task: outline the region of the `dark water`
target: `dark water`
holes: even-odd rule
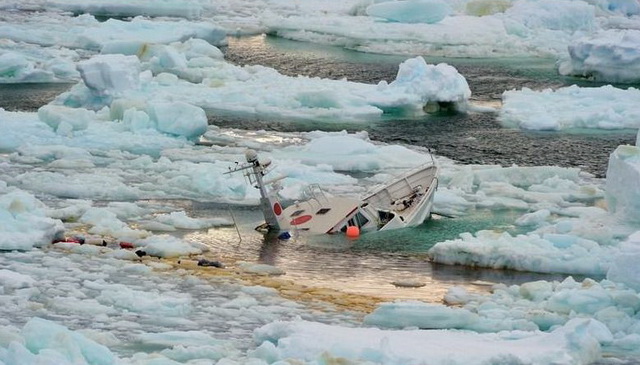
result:
[[[58,95],[68,90],[73,84],[57,83],[47,83],[43,84],[37,83],[31,84],[0,84],[0,107],[8,111],[35,111],[41,106],[50,102]]]
[[[211,117],[211,122],[220,126],[253,129],[269,129],[281,131],[305,131],[318,129],[331,130],[368,131],[372,139],[395,144],[399,143],[429,147],[437,154],[466,163],[497,164],[508,166],[515,164],[522,166],[556,165],[566,167],[579,167],[599,177],[605,176],[609,154],[619,145],[635,143],[636,131],[537,132],[502,128],[494,113],[441,113],[417,118],[407,118],[391,115],[380,121],[364,124],[276,121],[247,118]],[[393,81],[399,65],[406,57],[364,54],[333,47],[313,45],[270,37],[259,36],[247,38],[232,38],[224,52],[228,61],[240,64],[259,64],[272,67],[287,75],[301,75],[336,79],[345,78],[355,82],[376,83],[382,80]],[[601,86],[581,80],[562,77],[557,74],[554,60],[524,59],[494,60],[426,58],[428,63],[446,62],[454,66],[467,80],[472,91],[472,102],[480,105],[499,106],[503,91],[526,87],[537,90],[579,84],[583,86]]]

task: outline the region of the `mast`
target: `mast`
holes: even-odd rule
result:
[[[262,163],[259,160],[257,154],[254,150],[250,149],[246,151],[245,156],[248,163],[252,165],[253,171],[253,177],[254,175],[256,185],[253,186],[260,190],[261,197],[260,202],[261,208],[266,222],[269,227],[269,230],[281,230],[276,213],[279,215],[282,213],[282,208],[280,204],[267,190],[263,177],[266,173],[266,168],[270,165],[271,161],[269,160]]]
[[[267,224],[269,231],[280,231],[282,228],[278,220],[278,216],[282,214],[283,208],[274,195],[269,193],[266,185],[282,178],[266,181],[262,178],[267,174],[267,168],[272,162],[268,160],[259,161],[256,151],[248,149],[245,153],[247,163],[233,169],[230,168],[229,173],[235,172],[243,170],[247,170],[244,174],[255,188],[259,189],[261,197],[260,202],[260,206]]]

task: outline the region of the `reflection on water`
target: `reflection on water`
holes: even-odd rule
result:
[[[353,293],[391,299],[416,299],[438,303],[451,286],[462,286],[473,292],[487,292],[493,283],[517,284],[534,280],[563,280],[565,275],[548,275],[499,270],[478,269],[459,266],[451,266],[435,264],[428,261],[426,252],[436,242],[457,237],[459,233],[478,230],[482,227],[501,227],[512,232],[514,228],[503,224],[514,213],[492,214],[483,214],[457,219],[444,218],[432,220],[416,228],[385,232],[364,234],[356,240],[348,240],[344,235],[306,237],[295,232],[290,240],[280,240],[274,235],[264,235],[252,229],[262,220],[260,211],[246,208],[234,211],[241,238],[234,227],[228,227],[212,229],[207,232],[194,232],[187,234],[185,238],[206,244],[211,250],[210,254],[224,262],[245,261],[261,263],[277,266],[287,273],[282,278],[291,280],[298,284],[332,289]],[[196,205],[190,213],[196,216],[229,216],[227,210]],[[423,287],[415,288],[395,287],[394,281],[408,281],[424,283]]]

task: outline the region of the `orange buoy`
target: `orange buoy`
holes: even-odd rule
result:
[[[355,226],[348,226],[346,232],[346,236],[350,238],[355,238],[359,237],[360,233],[359,227]]]

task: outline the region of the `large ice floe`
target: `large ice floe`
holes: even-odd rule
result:
[[[76,108],[81,107],[97,110],[109,106],[111,117],[121,120],[134,114],[139,118],[145,113],[153,118],[152,104],[189,103],[215,114],[227,114],[276,118],[323,120],[351,120],[360,121],[379,117],[388,110],[412,115],[423,114],[425,106],[430,103],[453,103],[463,108],[471,94],[468,84],[455,68],[445,64],[429,65],[420,56],[401,63],[396,79],[389,83],[383,80],[376,85],[358,83],[341,80],[285,76],[272,69],[260,66],[236,66],[226,62],[217,48],[201,40],[194,39],[181,43],[151,46],[144,43],[125,42],[105,48],[109,53],[78,63],[84,81],[56,99],[56,103]]]

